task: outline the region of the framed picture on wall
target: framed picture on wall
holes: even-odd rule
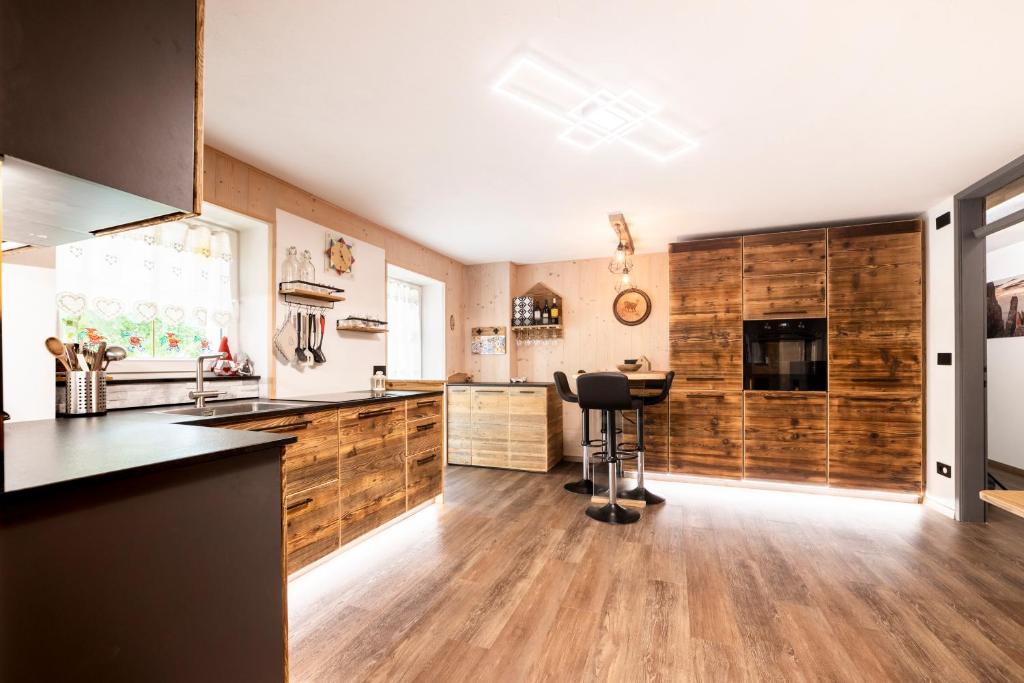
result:
[[[504,327],[477,327],[472,329],[471,344],[471,353],[478,355],[501,355],[507,353],[507,329]]]
[[[987,338],[1017,337],[1024,336],[1024,274],[987,283]]]
[[[613,312],[616,318],[621,324],[629,326],[641,325],[649,316],[651,311],[651,301],[648,295],[640,289],[633,288],[621,291],[615,298],[613,304]]]

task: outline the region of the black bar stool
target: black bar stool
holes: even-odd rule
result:
[[[590,413],[586,408],[581,408],[582,425],[581,430],[581,440],[583,464],[583,478],[578,481],[565,484],[564,488],[568,491],[575,493],[591,495],[595,492],[594,482],[591,478],[590,447],[597,445],[603,446],[603,442],[599,441],[592,442],[590,438]],[[572,392],[565,372],[557,371],[554,375],[555,388],[561,399],[566,402],[578,404],[578,396]]]
[[[623,507],[617,503],[617,466],[620,460],[636,457],[634,453],[617,445],[616,411],[637,410],[642,406],[642,399],[634,399],[631,395],[628,380],[624,374],[599,372],[580,375],[577,379],[577,398],[582,410],[601,410],[605,434],[605,449],[592,456],[608,464],[608,503],[601,507],[589,506],[585,514],[596,520],[613,524],[629,524],[639,520],[641,513]]]
[[[635,445],[637,456],[637,485],[634,489],[621,493],[620,497],[633,500],[644,500],[648,506],[663,503],[665,499],[648,491],[645,487],[644,478],[644,459],[645,455],[644,436],[644,408],[664,402],[668,397],[674,378],[674,371],[670,371],[666,375],[660,394],[640,397],[640,405],[636,410],[636,427],[637,441]]]

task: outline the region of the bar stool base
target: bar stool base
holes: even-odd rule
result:
[[[581,479],[581,480],[565,484],[564,487],[567,491],[580,494],[592,495],[595,488],[593,480],[587,479]]]
[[[635,510],[629,510],[617,504],[608,504],[601,507],[592,506],[587,508],[586,512],[587,516],[599,521],[611,524],[629,524],[637,522],[640,518],[640,513]]]
[[[619,498],[639,501],[642,500],[648,505],[655,505],[664,503],[665,499],[657,495],[642,487],[638,487],[628,491],[618,493]]]

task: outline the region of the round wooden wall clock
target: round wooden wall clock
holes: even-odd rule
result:
[[[355,260],[351,250],[352,245],[349,244],[342,238],[336,240],[332,238],[328,237],[326,253],[329,266],[339,275],[344,273],[351,272],[352,266]]]
[[[643,323],[650,314],[652,305],[649,296],[640,289],[633,288],[621,291],[615,298],[613,304],[613,312],[617,320],[624,325],[633,326]]]

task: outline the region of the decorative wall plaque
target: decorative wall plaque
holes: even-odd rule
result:
[[[624,325],[633,326],[641,324],[649,317],[652,305],[649,296],[643,291],[636,288],[621,291],[615,298],[613,304],[613,312],[617,320]]]

